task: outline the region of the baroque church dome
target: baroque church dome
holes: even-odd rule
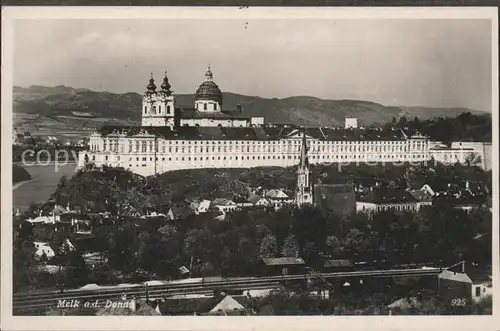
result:
[[[196,92],[195,96],[195,100],[208,100],[217,102],[220,104],[222,104],[223,97],[220,89],[217,84],[213,80],[213,75],[211,71],[209,67],[205,75],[205,80],[199,87]]]

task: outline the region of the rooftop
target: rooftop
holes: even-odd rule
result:
[[[182,109],[180,113],[180,119],[194,119],[198,118],[217,119],[236,119],[249,120],[251,117],[243,115],[240,111],[226,111],[202,112],[195,109]]]
[[[414,193],[407,192],[401,189],[395,189],[379,188],[369,192],[365,194],[359,195],[355,199],[360,202],[365,202],[379,204],[387,204],[410,203],[414,203],[418,202],[427,201],[428,200],[419,200],[420,198],[424,199],[420,192],[412,192]]]
[[[323,209],[332,210],[340,214],[349,214],[355,210],[355,205],[356,201],[353,184],[316,184],[314,187],[314,204],[318,207]]]
[[[290,127],[273,127],[269,126],[257,127],[192,127],[184,126],[174,129],[167,127],[116,126],[103,126],[97,131],[102,135],[107,136],[114,135],[118,136],[122,134],[128,137],[142,134],[154,136],[169,140],[258,140],[269,141],[284,139],[296,133],[298,130]],[[404,135],[402,131],[398,130],[358,129],[324,128],[307,128],[305,133],[311,139],[315,139],[321,141],[367,141],[382,140],[386,141],[399,140],[404,140]],[[229,118],[229,113],[220,113],[219,118]]]
[[[350,260],[342,259],[337,259],[335,260],[329,260],[325,261],[323,266],[326,268],[335,267],[348,267],[352,265],[351,261]]]
[[[264,258],[262,259],[267,266],[286,265],[304,265],[305,263],[303,259],[302,258],[288,257],[283,257],[279,258]]]
[[[464,273],[453,272],[451,271],[445,270],[437,276],[440,279],[444,279],[468,283],[472,283],[472,281],[468,275]]]

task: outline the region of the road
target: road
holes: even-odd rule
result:
[[[160,298],[174,295],[185,294],[211,294],[215,290],[219,289],[228,290],[232,289],[237,290],[263,289],[277,287],[284,281],[298,281],[307,279],[308,274],[303,274],[299,275],[294,275],[263,277],[255,278],[235,278],[219,281],[208,281],[193,283],[172,283],[161,285],[151,285],[149,286],[141,285],[123,288],[119,288],[91,290],[70,290],[63,292],[54,292],[20,293],[14,294],[13,301],[13,314],[26,314],[30,312],[56,307],[59,300],[79,300],[82,302],[87,301],[104,300],[120,300],[124,292],[128,298],[133,296],[137,299],[146,298],[146,289],[150,298]],[[439,268],[430,268],[428,269],[402,269],[323,273],[317,274],[327,279],[345,279],[375,277],[403,277],[436,276],[443,270]]]

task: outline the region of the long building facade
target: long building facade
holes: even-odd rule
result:
[[[79,166],[83,168],[88,161],[99,167],[103,165],[125,168],[144,176],[152,175],[174,170],[208,168],[246,168],[262,166],[277,166],[282,167],[295,166],[299,164],[303,140],[306,139],[308,146],[308,159],[310,164],[327,163],[371,163],[418,162],[432,159],[432,149],[428,138],[420,135],[408,136],[400,129],[357,128],[357,121],[341,128],[328,127],[302,129],[285,125],[266,125],[263,118],[246,116],[239,105],[236,110],[224,110],[222,93],[214,81],[210,67],[202,83],[196,92],[194,108],[190,109],[177,109],[166,74],[161,87],[161,91],[157,91],[152,76],[143,99],[141,126],[131,127],[105,126],[90,135],[88,150],[79,153]]]

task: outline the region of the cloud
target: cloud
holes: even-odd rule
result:
[[[308,95],[331,99],[358,98],[388,104],[442,106],[459,106],[491,110],[491,22],[478,20],[259,20],[190,20],[171,19],[167,20],[68,20],[18,21],[15,26],[15,84],[67,85],[120,92],[131,91],[142,92],[151,71],[160,76],[167,69],[174,88],[178,93],[192,93],[201,82],[207,65],[212,64],[217,83],[226,91],[266,97],[285,97],[295,95]]]

